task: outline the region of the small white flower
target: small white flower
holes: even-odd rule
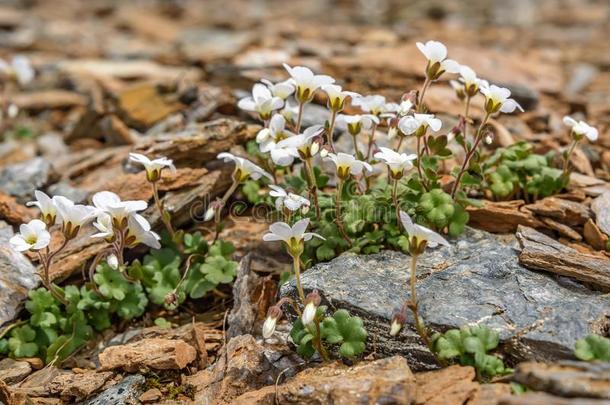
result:
[[[410,112],[413,107],[413,103],[409,100],[403,100],[398,106],[396,113],[397,116],[400,117],[407,115]]]
[[[98,210],[94,207],[77,204],[62,196],[55,196],[53,199],[57,209],[58,217],[62,222],[62,230],[66,239],[73,239],[78,233],[81,227],[92,220],[97,215]]]
[[[421,136],[425,134],[428,128],[437,133],[442,128],[442,121],[434,116],[433,114],[415,114],[412,116],[406,116],[400,119],[398,126],[401,131],[406,135],[414,134],[417,136]]]
[[[210,220],[214,217],[216,210],[216,209],[214,206],[210,206],[206,211],[206,212],[204,216],[204,221],[208,221]]]
[[[315,141],[315,138],[319,136],[325,129],[320,125],[315,125],[310,127],[309,127],[301,134],[289,137],[277,143],[275,148],[272,152],[271,156],[275,163],[281,165],[285,166],[287,161],[290,160],[288,156],[293,158],[297,157],[306,160],[316,155],[319,151],[319,143]],[[285,159],[280,161],[279,156]],[[274,157],[274,151],[278,155]],[[288,164],[292,164],[291,160]]]
[[[102,191],[93,195],[92,200],[95,207],[100,211],[108,213],[112,218],[113,226],[118,229],[124,229],[127,224],[127,218],[133,213],[145,210],[148,206],[147,202],[142,200],[132,201],[122,201],[118,195],[109,191]]]
[[[523,109],[514,99],[510,98],[511,93],[509,89],[493,85],[481,87],[480,91],[486,98],[485,107],[487,113],[492,114],[499,111],[505,113],[511,113],[516,109],[523,111]]]
[[[265,121],[269,119],[274,111],[283,107],[284,101],[280,98],[272,95],[272,94],[268,87],[261,83],[257,83],[253,86],[252,95],[238,101],[238,107],[246,111],[257,112],[261,119]]]
[[[293,212],[302,209],[308,210],[310,203],[308,199],[296,194],[292,193],[288,193],[280,187],[275,185],[270,185],[271,191],[269,192],[270,196],[276,198],[275,203],[276,209],[280,210],[282,207],[286,207],[288,210]]]
[[[354,100],[361,96],[360,94],[353,92],[347,91],[343,91],[341,86],[330,84],[320,86],[327,95],[328,99],[328,107],[331,111],[338,112],[343,110],[346,98],[350,97]]]
[[[277,222],[270,225],[269,232],[263,235],[263,241],[283,241],[287,245],[289,253],[292,255],[296,254],[300,251],[302,251],[302,243],[308,241],[314,237],[316,237],[325,240],[325,238],[315,233],[305,232],[308,226],[310,221],[307,217],[296,222],[292,227],[284,222]]]
[[[298,115],[299,109],[299,105],[297,104],[293,104],[288,100],[287,100],[284,107],[279,113],[285,118],[287,122],[294,126],[296,122]]]
[[[309,68],[301,66],[290,67],[290,66],[284,63],[283,65],[291,77],[292,81],[296,88],[295,97],[300,104],[309,102],[313,99],[315,91],[322,86],[325,85],[334,83],[336,81],[332,77],[325,75],[315,75]]]
[[[134,162],[142,164],[145,167],[147,179],[152,182],[159,180],[161,177],[161,171],[165,168],[169,168],[172,173],[176,173],[176,169],[174,165],[172,160],[165,157],[163,157],[151,160],[146,156],[141,154],[135,153],[129,153],[129,159]]]
[[[412,169],[413,165],[412,161],[416,159],[418,155],[412,154],[398,153],[391,149],[384,147],[380,147],[380,152],[377,152],[374,157],[383,161],[390,169],[391,174],[394,179],[398,179],[402,178],[404,171]]]
[[[314,302],[309,302],[305,307],[302,314],[301,320],[304,325],[308,325],[314,322],[316,313],[317,312],[317,308]]]
[[[337,125],[341,126],[345,125],[349,133],[354,136],[358,135],[362,129],[368,129],[372,128],[373,123],[379,124],[379,119],[377,116],[370,114],[355,115],[351,115],[339,114],[337,117]]]
[[[222,159],[226,162],[232,161],[235,163],[234,180],[240,183],[250,178],[257,180],[263,177],[273,180],[273,177],[268,173],[257,165],[246,159],[239,157],[227,152],[222,152],[217,155],[217,159]]]
[[[161,246],[159,242],[161,238],[158,234],[151,230],[150,223],[145,218],[138,214],[129,215],[128,221],[127,232],[125,238],[125,242],[128,247],[133,247],[140,243],[155,249],[160,249]]]
[[[272,96],[281,98],[282,100],[286,100],[289,96],[293,94],[295,90],[295,86],[290,79],[288,80],[276,83],[275,84],[270,81],[266,79],[262,79],[261,82],[265,84],[271,92]]]
[[[366,162],[356,159],[353,155],[340,152],[336,154],[334,153],[329,153],[326,159],[332,161],[335,165],[337,174],[340,179],[345,180],[351,175],[359,175],[365,170],[372,173],[372,166]]]
[[[16,104],[12,103],[11,102],[8,106],[7,111],[7,116],[12,119],[16,118],[19,113],[19,108]]]
[[[96,221],[92,224],[99,232],[90,237],[97,238],[112,239],[114,236],[114,230],[112,222],[112,217],[108,213],[104,212],[100,212],[97,217]]]
[[[580,139],[585,136],[591,141],[596,141],[598,137],[598,130],[590,125],[584,121],[577,121],[572,118],[566,115],[563,119],[564,124],[570,127],[572,132],[573,136]]]
[[[32,81],[35,75],[35,72],[31,65],[29,59],[24,56],[20,55],[16,55],[12,60],[10,64],[0,58],[0,73],[4,73],[4,74],[16,79],[18,83],[22,86],[27,84]]]
[[[416,244],[426,241],[430,247],[434,247],[439,244],[447,246],[450,246],[446,239],[437,233],[423,226],[414,223],[408,215],[404,211],[400,211],[400,218],[403,225],[407,233],[411,238],[415,239]]]
[[[41,212],[41,217],[44,222],[49,226],[50,226],[60,221],[57,217],[57,209],[55,204],[54,199],[50,198],[47,194],[39,190],[35,190],[36,201],[31,201],[26,203],[27,206],[37,206]]]
[[[106,259],[107,264],[113,269],[115,270],[118,269],[119,265],[118,259],[116,255],[114,254],[110,254]]]
[[[437,80],[445,71],[451,73],[459,73],[460,65],[455,61],[447,58],[447,48],[443,43],[436,41],[429,41],[424,44],[420,42],[416,43],[417,47],[424,55],[428,61],[426,72],[427,75],[430,80]]]
[[[260,144],[260,151],[264,153],[268,152],[274,149],[277,143],[282,140],[295,134],[286,129],[286,119],[280,114],[274,114],[270,120],[268,128],[261,129],[257,135],[256,142]]]
[[[267,317],[263,325],[262,330],[262,335],[264,339],[266,339],[270,338],[273,334],[275,330],[277,322],[277,319],[272,317]]]
[[[376,116],[380,116],[384,114],[397,111],[398,105],[394,103],[387,103],[385,97],[378,95],[367,95],[369,96],[360,97],[352,101],[352,105],[360,107],[363,111],[372,114]]]
[[[46,229],[46,224],[42,221],[37,219],[33,219],[29,223],[20,225],[20,232],[12,237],[8,240],[15,250],[21,252],[29,250],[39,250],[48,246],[51,239],[50,233]]]

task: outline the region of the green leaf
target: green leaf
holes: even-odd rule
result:
[[[331,344],[341,344],[339,351],[342,356],[348,358],[352,358],[362,353],[365,348],[365,342],[367,337],[367,333],[363,326],[362,320],[358,317],[350,315],[348,311],[342,309],[335,312],[332,317],[328,317],[323,320],[321,327],[321,335],[324,340]]]
[[[92,277],[98,286],[98,288],[104,297],[114,299],[120,301],[124,299],[126,292],[129,288],[129,283],[121,273],[120,271],[112,268],[106,263],[103,263],[97,266],[95,275]]]
[[[303,324],[300,318],[293,322],[293,325],[290,334],[291,339],[297,348],[297,352],[302,358],[307,359],[311,358],[315,352],[315,349],[312,344],[313,335],[307,330]]]
[[[159,317],[154,320],[154,324],[159,327],[163,329],[169,329],[172,327],[172,323],[168,321],[164,318],[163,317]]]
[[[596,360],[610,362],[610,339],[603,337],[599,335],[591,334],[582,339],[578,340],[576,343],[574,354],[578,359],[586,361],[592,361]]]
[[[8,348],[13,355],[18,358],[29,357],[33,357],[37,355],[39,350],[38,346],[34,341],[36,337],[36,332],[28,325],[25,325],[15,328],[11,332],[11,336],[8,340]]]

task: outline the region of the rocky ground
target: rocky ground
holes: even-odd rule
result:
[[[37,216],[35,209],[25,206],[37,188],[85,202],[98,190],[111,190],[126,200],[153,200],[144,172],[126,162],[129,151],[169,157],[179,169],[159,182],[162,198],[177,226],[209,232],[202,220],[206,203],[228,190],[232,167],[215,158],[220,151],[244,152],[244,144],[255,137],[261,125],[235,105],[259,78],[286,79],[281,63],[302,64],[335,77],[347,88],[365,94],[382,94],[394,100],[421,83],[424,60],[413,43],[431,38],[447,43],[453,58],[468,62],[482,77],[510,88],[526,112],[495,118],[492,148],[527,139],[539,153],[565,148],[570,140],[560,121],[565,114],[584,117],[600,129],[599,141],[577,148],[570,186],[565,193],[536,201],[485,202],[481,207],[470,207],[470,228],[450,246],[423,255],[418,271],[421,313],[431,327],[443,330],[469,323],[488,325],[500,332],[501,354],[516,373],[484,385],[478,382],[473,368],[454,365],[440,370],[412,328],[405,327],[397,339],[388,336],[394,303],[407,297],[408,256],[390,250],[368,256],[344,255],[304,272],[304,290],[317,289],[330,307],[345,308],[362,317],[371,337],[364,359],[353,363],[305,361],[297,356],[288,339],[288,323],[280,324],[275,338],[263,340],[260,331],[268,307],[277,297],[295,294],[293,283],[278,287],[279,274],[289,269],[289,258],[276,246],[260,241],[269,224],[247,213],[230,218],[220,237],[235,243],[240,262],[235,283],[204,300],[189,302],[175,312],[158,309],[136,321],[117,324],[62,363],[45,366],[39,358],[0,359],[0,402],[8,404],[269,404],[278,403],[329,404],[381,403],[412,404],[598,404],[610,402],[610,364],[577,362],[572,354],[575,342],[589,333],[610,337],[610,255],[607,250],[610,226],[610,6],[603,0],[417,2],[336,0],[258,1],[144,1],[136,3],[102,0],[8,1],[0,4],[0,57],[27,54],[36,70],[36,80],[6,96],[21,111],[0,139],[0,334],[22,314],[27,292],[39,285],[37,256],[15,252],[7,242],[19,225]],[[86,230],[57,257],[52,276],[56,282],[81,280],[86,264],[105,247]],[[431,87],[428,102],[450,129],[463,109],[448,85]],[[324,122],[319,99],[306,110],[305,122]],[[160,229],[161,219],[152,206],[144,215]],[[155,327],[153,320],[163,315],[172,325]],[[515,383],[528,392],[515,396]]]

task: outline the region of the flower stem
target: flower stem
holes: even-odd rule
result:
[[[417,105],[417,111],[418,113],[422,113],[424,104],[423,103],[426,92],[429,87],[431,83],[427,76],[426,78],[421,89]]]
[[[326,362],[330,360],[330,357],[326,349],[323,344],[321,336],[321,332],[320,323],[319,319],[316,317],[315,321],[314,321],[316,329],[316,336],[314,339],[314,343],[318,352],[321,356],[324,361]]]
[[[46,250],[46,255],[39,251],[38,253],[40,261],[44,271],[43,277],[41,277],[43,284],[56,300],[63,304],[67,306],[69,303],[59,291],[55,287],[52,283],[50,277],[50,268],[52,261],[53,257],[67,245],[67,241],[65,238],[62,244],[55,252],[49,253],[48,247]]]
[[[299,102],[299,108],[298,112],[297,121],[295,129],[296,134],[300,134],[300,130],[302,121],[302,115],[303,117],[305,103],[301,102],[300,104]]]
[[[377,126],[377,124],[375,123],[373,123],[369,137],[368,147],[367,151],[366,160],[369,161],[372,150],[372,147],[375,142],[374,139],[375,134]]]
[[[459,189],[461,180],[464,174],[468,168],[471,159],[474,155],[483,137],[483,129],[487,122],[491,114],[486,113],[485,117],[477,129],[475,137],[475,141],[471,149],[467,153],[458,175],[455,182],[450,196],[454,199],[456,194]]]
[[[400,151],[404,138],[403,136],[399,135],[399,140],[396,148],[396,152],[399,153],[400,153]]]
[[[357,143],[356,135],[352,135],[352,138],[354,149],[355,154],[356,158],[360,159],[360,154]]]
[[[342,216],[341,209],[341,202],[343,190],[344,182],[342,179],[338,179],[336,190],[335,207],[335,212],[336,216],[335,221],[339,230],[341,234],[344,239],[348,243],[351,248],[352,242],[350,238],[345,229],[341,216]]]
[[[394,183],[392,193],[392,197],[395,208],[396,217],[397,223],[398,228],[400,229],[400,207],[398,201],[398,185],[399,181],[398,179],[394,179]]]
[[[568,150],[566,154],[564,159],[563,170],[563,177],[565,178],[568,176],[569,172],[569,164],[571,156],[573,153],[578,142],[577,140],[573,140],[573,141]]]
[[[161,219],[169,234],[173,242],[177,242],[175,240],[175,232],[172,225],[169,217],[169,213],[166,212],[162,203],[159,197],[157,181],[151,182],[153,191],[153,195],[157,209],[159,212]]]
[[[429,191],[427,184],[427,182],[425,181],[421,167],[421,160],[423,155],[421,147],[421,138],[420,136],[416,136],[417,141],[416,150],[417,158],[416,162],[416,166],[420,180],[420,181],[422,185],[426,191]]]
[[[308,178],[309,186],[310,190],[309,190],[311,198],[313,199],[316,212],[316,217],[319,221],[321,218],[321,211],[318,198],[316,182],[312,164],[311,159],[306,159],[304,163],[305,163],[306,171]]]
[[[416,272],[418,255],[413,254],[411,258],[410,277],[410,282],[411,300],[409,306],[413,313],[415,326],[418,333],[428,348],[432,351],[431,342],[428,336],[426,328],[422,320],[419,315],[417,298],[416,283],[417,281]]]
[[[300,260],[299,256],[293,256],[293,269],[295,276],[297,289],[300,300],[303,305],[305,304],[305,297],[304,292],[302,288],[300,276]]]
[[[333,135],[335,124],[337,112],[334,110],[332,110],[331,115],[330,122],[328,130],[328,141],[331,148],[331,150],[334,154],[336,152],[334,146]]]

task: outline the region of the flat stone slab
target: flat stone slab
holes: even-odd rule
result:
[[[516,240],[469,228],[465,234],[453,241],[452,246],[429,249],[419,259],[417,288],[421,314],[428,325],[438,332],[468,324],[483,324],[499,332],[503,352],[512,360],[555,360],[572,358],[575,341],[591,333],[602,333],[610,322],[610,297],[599,292],[592,291],[570,280],[530,270],[519,264]],[[362,317],[369,334],[366,350],[385,356],[401,354],[407,357],[412,368],[419,370],[432,368],[436,364],[432,356],[417,336],[413,327],[405,327],[397,337],[390,337],[389,328],[393,312],[409,297],[408,286],[410,256],[394,251],[385,251],[371,256],[345,254],[330,262],[317,265],[305,272],[302,279],[305,292],[318,289],[324,300],[333,309],[344,308]],[[295,295],[294,279],[282,287],[281,295]]]

